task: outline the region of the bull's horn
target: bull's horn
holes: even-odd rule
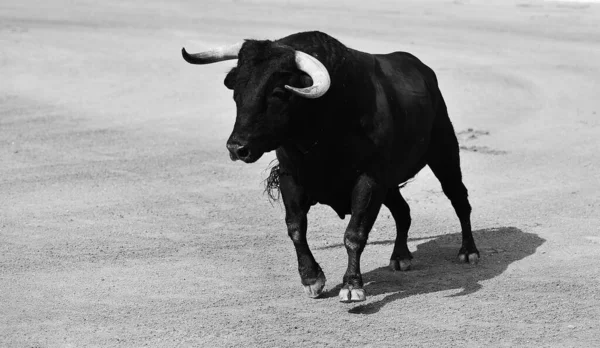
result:
[[[242,46],[243,42],[232,45],[215,48],[204,52],[190,54],[182,47],[182,56],[188,63],[193,64],[208,64],[226,60],[236,59],[238,58],[238,54]]]
[[[323,96],[328,90],[331,83],[329,74],[325,66],[318,60],[312,56],[300,51],[295,51],[295,59],[297,67],[309,75],[313,81],[313,85],[305,88],[296,88],[285,84],[285,88],[302,97],[313,99]]]

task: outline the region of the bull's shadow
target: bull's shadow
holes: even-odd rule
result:
[[[465,296],[475,292],[482,288],[481,281],[493,278],[503,273],[511,263],[522,259],[535,253],[536,249],[546,241],[534,234],[524,232],[514,227],[503,227],[478,230],[473,232],[482,258],[479,264],[475,266],[458,262],[456,258],[461,242],[461,237],[460,233],[423,238],[428,241],[418,245],[416,251],[412,253],[414,257],[412,270],[405,272],[392,272],[385,266],[362,274],[368,296],[387,295],[381,299],[370,303],[367,297],[367,302],[351,308],[348,312],[359,314],[374,314],[387,304],[399,300],[415,295],[440,291],[457,290],[458,292],[449,296]],[[324,293],[324,298],[337,296],[342,284]],[[393,247],[394,241],[384,241],[370,244],[388,244]]]

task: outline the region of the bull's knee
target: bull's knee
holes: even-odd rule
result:
[[[358,252],[363,250],[366,244],[368,237],[368,233],[360,231],[356,232],[346,232],[345,236],[344,243],[346,247],[349,251]]]
[[[302,227],[300,223],[294,222],[289,222],[288,224],[287,222],[288,235],[293,242],[296,243],[300,243],[304,241],[305,241],[305,236],[302,230]]]

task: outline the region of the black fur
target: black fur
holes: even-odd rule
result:
[[[268,177],[265,181],[265,192],[268,196],[271,201],[277,201],[280,196],[280,177],[279,166],[277,163],[271,167],[270,172]]]
[[[322,288],[324,277],[306,242],[307,214],[311,205],[319,203],[331,206],[340,217],[352,214],[344,238],[348,254],[348,268],[343,278],[344,286],[342,293],[361,290],[363,285],[360,270],[360,257],[380,208],[384,204],[391,210],[396,222],[398,235],[392,255],[392,264],[412,259],[405,242],[411,219],[408,206],[397,190],[428,164],[441,183],[461,222],[463,241],[459,254],[472,262],[478,254],[471,232],[470,219],[471,209],[461,174],[458,143],[434,72],[410,53],[370,54],[350,49],[329,35],[319,32],[303,32],[274,41],[247,40],[241,48],[237,67],[231,70],[224,81],[227,88],[233,89],[237,108],[237,117],[228,145],[232,149],[245,149],[232,155],[251,164],[266,152],[275,150],[279,163],[272,168],[266,183],[266,192],[272,200],[278,198],[280,191],[286,210],[286,224],[297,253],[302,284],[317,294]],[[284,89],[285,85],[304,87],[312,83],[309,77],[297,68],[294,59],[295,51],[301,51],[317,58],[328,69],[332,84],[326,94],[316,99],[305,99]]]

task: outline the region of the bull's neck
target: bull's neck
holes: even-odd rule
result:
[[[299,134],[293,142],[295,148],[305,155],[318,151],[320,146],[330,142],[330,140],[343,138],[347,133],[354,132],[360,127],[361,117],[371,109],[372,96],[374,92],[371,75],[377,67],[372,55],[343,47],[344,54],[339,55],[335,61],[326,61],[325,65],[330,73],[332,83],[329,91],[321,98],[309,101],[310,107],[306,116],[306,121],[299,130]]]
[[[330,97],[333,102],[327,103],[333,106],[332,113],[340,119],[347,123],[357,121],[357,118],[362,117],[366,111],[371,109],[374,98],[373,97],[375,92],[372,77],[377,73],[378,65],[373,55],[345,47],[345,54],[330,68],[333,72],[332,78],[332,86],[330,92]]]

